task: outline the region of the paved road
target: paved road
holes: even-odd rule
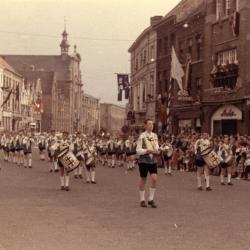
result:
[[[250,182],[235,180],[233,187],[225,186],[220,186],[218,177],[213,177],[211,182],[214,190],[210,192],[204,191],[200,192],[195,189],[196,182],[195,175],[191,173],[176,173],[171,177],[163,175],[162,168],[159,172],[159,183],[156,198],[159,208],[139,208],[138,203],[137,181],[138,177],[137,171],[125,173],[124,169],[110,169],[98,166],[97,173],[97,185],[87,184],[82,181],[71,179],[71,192],[60,191],[58,174],[48,172],[48,163],[38,161],[36,156],[33,169],[19,168],[9,163],[1,162],[2,168],[0,175],[0,249],[17,250],[52,250],[57,249],[64,250],[76,250],[80,249],[89,250],[177,250],[216,249],[239,250],[250,249]]]

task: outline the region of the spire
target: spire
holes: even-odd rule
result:
[[[65,55],[64,54],[68,55],[69,48],[70,46],[67,39],[68,35],[67,31],[66,30],[66,20],[64,17],[64,30],[62,34],[62,40],[60,44],[61,50],[61,55]]]

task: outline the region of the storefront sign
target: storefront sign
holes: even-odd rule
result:
[[[179,128],[184,128],[193,126],[192,125],[192,120],[179,120]]]
[[[214,114],[212,118],[212,120],[242,120],[242,111],[238,108],[236,106],[230,105],[225,105],[217,110]]]
[[[189,96],[178,96],[177,99],[178,101],[191,102],[193,101],[193,97]]]

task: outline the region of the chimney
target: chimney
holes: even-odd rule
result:
[[[160,20],[164,17],[162,16],[154,16],[150,18],[150,25],[152,26],[156,25],[159,21],[162,21]]]

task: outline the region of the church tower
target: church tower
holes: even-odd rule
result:
[[[69,44],[67,39],[68,35],[68,32],[67,34],[66,29],[64,29],[64,32],[62,34],[62,40],[60,45],[61,49],[61,55],[68,55],[70,45]]]

